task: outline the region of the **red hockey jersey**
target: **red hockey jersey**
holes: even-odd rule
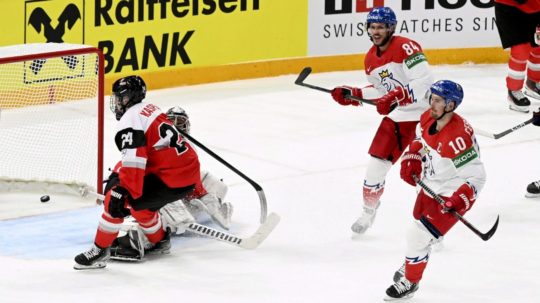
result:
[[[424,165],[423,170],[423,181],[438,194],[444,196],[450,196],[463,184],[467,182],[471,185],[476,196],[484,186],[486,175],[483,164],[480,159],[480,151],[475,138],[473,128],[462,117],[455,113],[446,126],[436,133],[430,130],[436,122],[430,115],[430,109],[422,114],[420,122],[417,126],[416,138],[411,145],[410,150],[420,148],[419,152],[422,156]],[[419,142],[422,147],[417,147]]]
[[[115,142],[122,155],[122,167],[119,172],[120,186],[126,188],[135,200],[142,195],[143,181],[146,175],[153,174],[159,177],[168,187],[177,188],[193,185],[200,181],[200,164],[196,152],[184,139],[158,107],[150,103],[142,102],[129,108],[119,121],[115,138]]]

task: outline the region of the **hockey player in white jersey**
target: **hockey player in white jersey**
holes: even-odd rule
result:
[[[370,156],[363,186],[363,206],[361,215],[353,224],[351,228],[353,232],[363,234],[373,223],[380,200],[385,188],[385,178],[392,165],[397,161],[414,137],[414,132],[420,116],[428,107],[425,95],[434,80],[429,68],[429,65],[420,45],[413,40],[400,36],[394,35],[397,19],[392,9],[388,7],[376,7],[367,14],[367,32],[373,44],[366,55],[364,64],[367,78],[371,85],[361,88],[345,86],[340,86],[333,89],[332,94],[333,99],[340,104],[357,106],[362,105],[357,101],[346,98],[352,96],[365,99],[375,99],[378,113],[384,116],[374,137],[368,152]]]
[[[416,187],[415,176],[419,178],[446,202],[443,207],[431,196],[423,190],[418,193],[413,212],[414,220],[406,234],[407,245],[404,266],[394,274],[394,283],[386,291],[386,301],[409,298],[418,290],[419,284],[429,259],[432,245],[447,233],[458,220],[448,210],[454,210],[462,215],[471,209],[484,185],[486,176],[483,164],[480,159],[479,149],[474,134],[473,128],[460,116],[453,111],[462,103],[463,91],[461,86],[453,81],[441,80],[431,85],[430,109],[423,114],[416,130],[416,137],[402,158],[401,167],[401,179]]]

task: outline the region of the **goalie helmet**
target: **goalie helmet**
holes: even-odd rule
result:
[[[144,81],[141,77],[137,76],[129,76],[122,78],[115,81],[112,87],[112,93],[110,103],[111,112],[115,113],[116,118],[118,121],[122,117],[126,110],[135,104],[139,103],[145,98],[146,94],[146,85]]]
[[[170,108],[166,113],[168,119],[179,129],[184,132],[188,134],[190,133],[190,122],[189,117],[185,110],[179,106],[175,106],[175,107]]]
[[[439,80],[431,85],[430,90],[431,94],[437,95],[441,97],[445,100],[445,104],[447,105],[451,102],[455,102],[454,110],[460,105],[463,99],[464,95],[463,89],[461,85],[452,81],[448,80]],[[430,103],[431,101],[431,95],[430,97]]]

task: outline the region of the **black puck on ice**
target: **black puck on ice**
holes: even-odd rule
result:
[[[41,197],[40,200],[42,203],[48,202],[50,199],[51,198],[47,195],[45,195]]]

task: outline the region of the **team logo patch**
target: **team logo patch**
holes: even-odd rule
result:
[[[475,147],[471,147],[459,155],[454,158],[452,160],[455,167],[458,168],[466,164],[472,160],[478,158],[478,154],[474,148]]]

